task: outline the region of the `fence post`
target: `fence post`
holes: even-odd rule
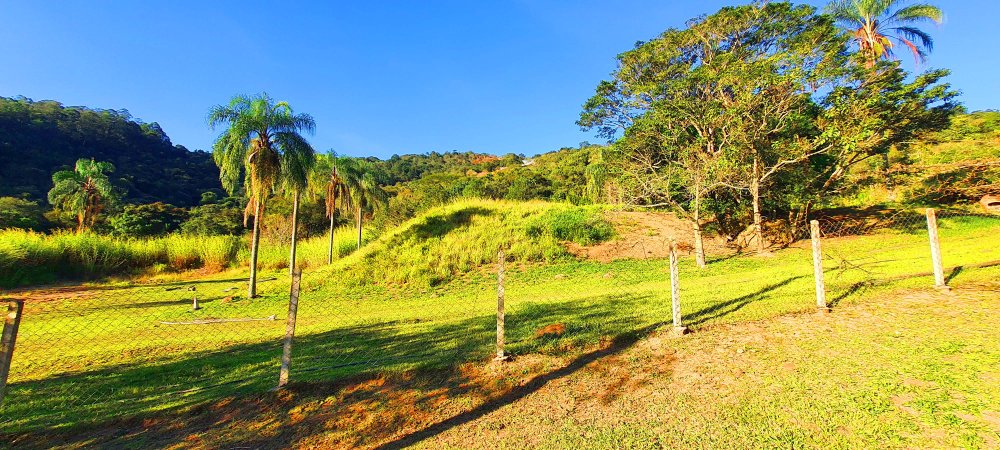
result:
[[[292,356],[292,343],[295,331],[301,276],[301,269],[297,268],[292,272],[292,279],[290,291],[289,307],[287,320],[286,333],[284,338],[283,353],[281,360],[278,388],[281,388],[288,384],[290,367]]]
[[[508,361],[511,357],[505,353],[505,254],[503,249],[499,249],[497,259],[498,259],[497,272],[497,314],[496,318],[497,322],[496,339],[496,354],[495,361]]]
[[[927,224],[929,235],[932,262],[934,271],[935,287],[941,289],[947,288],[945,281],[944,273],[938,233],[938,228],[936,215],[936,211],[932,208],[927,208],[926,211]]]
[[[810,221],[810,232],[812,248],[814,270],[815,286],[817,302],[817,310],[821,313],[829,312],[830,309],[826,301],[826,297],[824,275],[822,264],[822,256],[820,230],[818,219]]]
[[[4,398],[19,326],[23,310],[23,300],[8,300],[8,312],[5,318],[3,327],[2,336],[0,339],[0,404],[2,404]]]
[[[670,277],[671,289],[672,315],[673,333],[678,336],[685,334],[688,330],[682,324],[680,301],[679,274],[678,259],[677,255],[676,242],[671,240],[669,246]]]

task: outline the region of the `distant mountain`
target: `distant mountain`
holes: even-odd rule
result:
[[[104,110],[64,105],[54,101],[35,101],[23,97],[11,98],[0,97],[0,196],[27,196],[44,204],[52,184],[51,177],[54,172],[72,167],[77,159],[86,158],[111,162],[117,168],[111,177],[114,184],[125,191],[125,200],[134,203],[166,202],[179,206],[197,205],[202,191],[221,190],[218,170],[209,152],[191,151],[180,145],[174,145],[156,122],[146,123],[131,117],[127,110]]]

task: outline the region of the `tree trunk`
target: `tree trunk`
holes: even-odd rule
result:
[[[296,263],[297,236],[298,212],[300,197],[300,193],[296,190],[293,203],[291,239],[289,266],[290,275],[294,274]]]
[[[762,217],[760,209],[760,186],[759,161],[757,156],[755,155],[753,163],[753,176],[750,187],[753,201],[753,212],[754,232],[757,243],[756,245],[758,254],[762,254],[765,250],[764,239],[762,228]]]
[[[256,298],[257,263],[260,235],[260,225],[263,206],[261,202],[257,202],[254,220],[254,224],[251,247],[250,270],[250,275],[248,293],[248,298]]]
[[[703,268],[706,266],[700,218],[700,207],[701,193],[700,180],[696,186],[695,202],[693,214],[694,242],[696,260],[698,268]]]
[[[357,249],[360,250],[362,245],[362,210],[359,205],[357,209],[357,225],[358,229],[357,242]]]
[[[82,234],[82,233],[84,229],[85,220],[84,215],[83,213],[78,213],[78,227],[76,231],[76,234]]]
[[[329,236],[328,261],[328,264],[332,264],[333,259],[334,245],[334,222],[335,224],[334,217],[335,217],[332,211],[330,215]]]

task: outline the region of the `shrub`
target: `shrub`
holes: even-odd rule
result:
[[[574,207],[550,210],[535,219],[529,224],[528,231],[529,235],[540,236],[547,233],[558,240],[569,241],[583,245],[590,245],[610,239],[614,233],[613,227],[603,217],[601,211],[595,208]]]

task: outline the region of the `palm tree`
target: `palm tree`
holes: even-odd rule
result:
[[[867,63],[868,67],[873,67],[879,59],[893,57],[893,41],[903,44],[913,53],[916,60],[923,61],[929,51],[933,51],[933,40],[930,35],[915,26],[916,23],[929,20],[939,24],[943,18],[943,13],[938,7],[928,4],[915,4],[903,7],[904,0],[836,0],[827,6],[827,13],[851,33]]]
[[[315,151],[307,143],[305,147],[293,157],[287,159],[287,163],[282,172],[282,179],[285,190],[293,193],[293,205],[291,231],[291,239],[289,263],[289,271],[290,275],[294,274],[296,266],[297,235],[298,225],[298,213],[301,194],[308,186],[309,177],[315,164]]]
[[[328,264],[332,264],[334,252],[334,240],[335,214],[338,208],[338,199],[340,208],[350,208],[350,187],[356,185],[357,166],[354,159],[338,156],[331,150],[326,156],[320,158],[313,173],[313,181],[311,185],[314,190],[322,189],[321,195],[323,195],[326,215],[329,219],[329,235]]]
[[[351,202],[356,210],[358,231],[357,240],[357,248],[361,249],[362,241],[363,216],[366,211],[376,212],[374,210],[385,208],[388,201],[388,193],[382,188],[383,178],[380,172],[370,162],[363,160],[355,160],[356,172],[352,181],[353,186],[349,187]]]
[[[51,204],[76,214],[78,225],[76,232],[81,234],[84,229],[94,225],[99,214],[107,207],[117,201],[118,194],[110,183],[107,174],[114,171],[114,166],[108,162],[96,162],[92,159],[78,159],[73,170],[65,170],[54,173],[52,177],[54,186],[48,193],[48,199]]]
[[[226,105],[215,106],[209,111],[208,122],[211,128],[226,124],[226,129],[217,139],[213,146],[213,157],[220,169],[220,179],[224,187],[231,195],[236,193],[242,185],[248,198],[247,206],[244,212],[244,225],[251,214],[254,218],[251,253],[248,299],[256,296],[257,259],[260,236],[260,227],[267,199],[280,184],[297,191],[305,185],[303,181],[315,157],[315,152],[302,136],[301,131],[314,132],[315,123],[312,117],[306,114],[294,114],[287,102],[275,102],[266,93],[254,96],[236,96]]]

